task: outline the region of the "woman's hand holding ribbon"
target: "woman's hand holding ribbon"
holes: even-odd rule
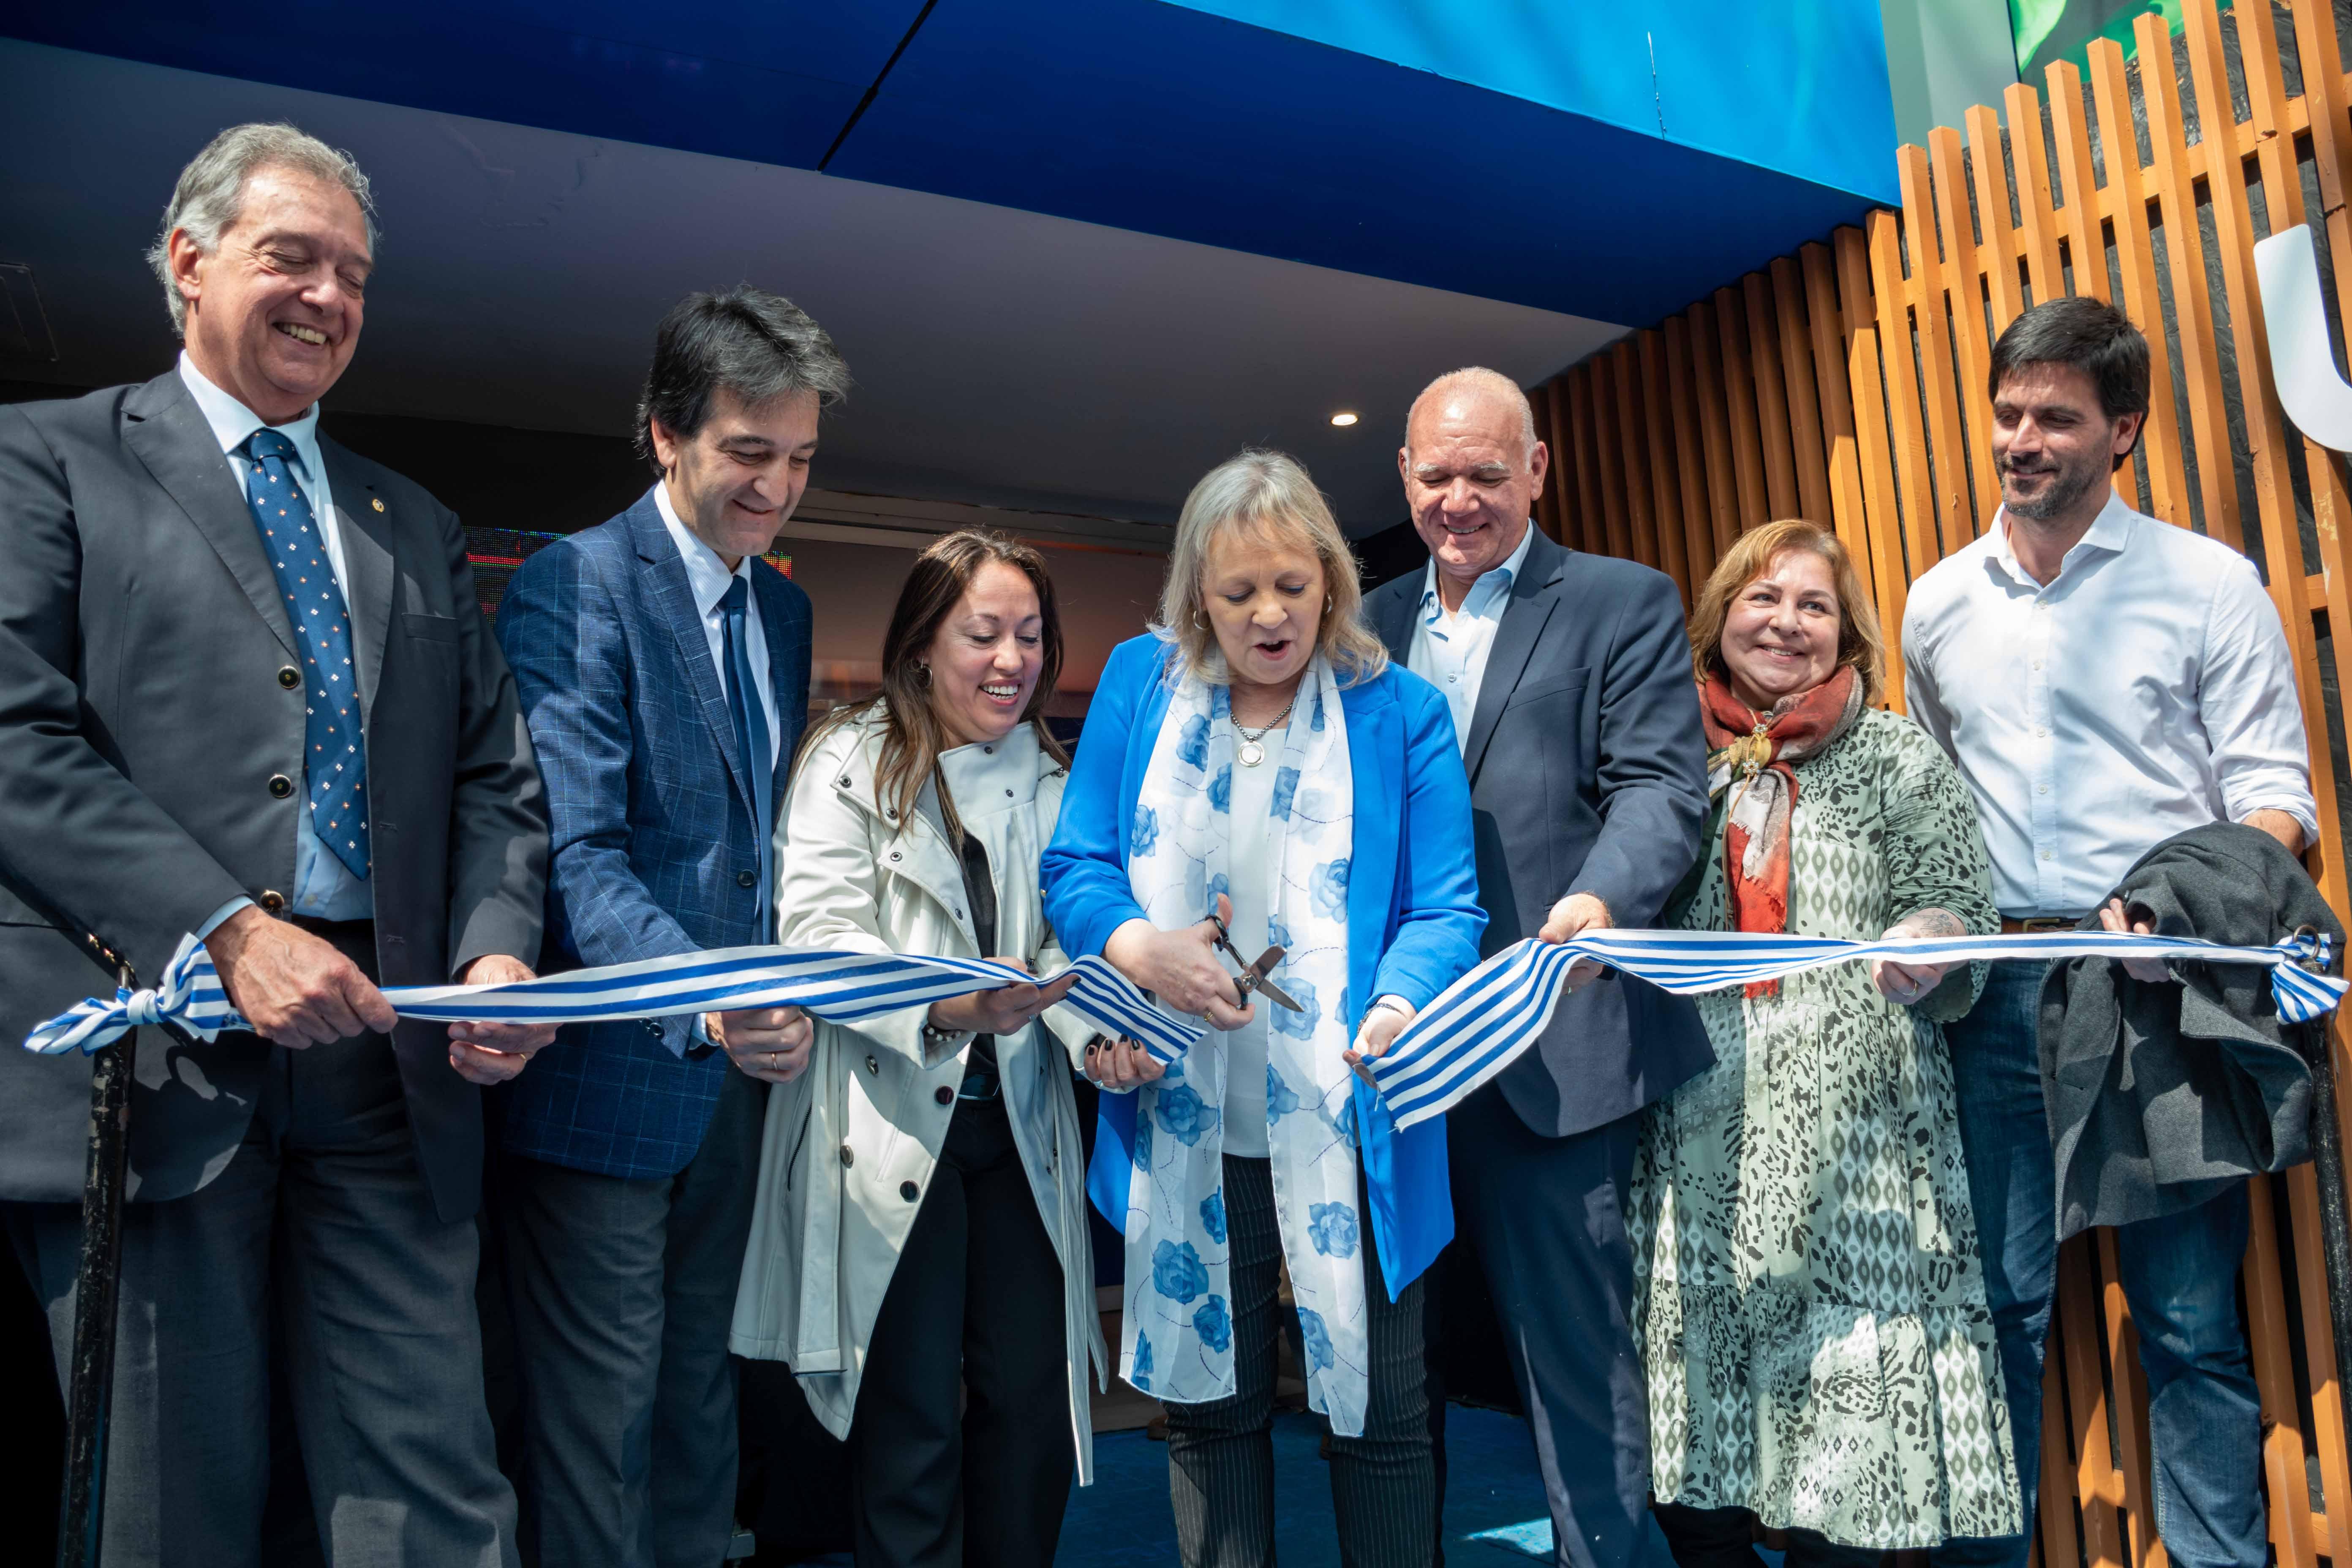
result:
[[[1924,999],[1939,985],[1953,964],[1906,963],[1889,959],[1876,959],[1870,962],[1870,977],[1874,986],[1888,999],[1901,1005],[1913,1005]],[[1952,912],[1937,907],[1915,911],[1884,931],[1881,941],[1916,937],[1956,937],[1967,934],[1964,923]]]
[[[1070,972],[1045,985],[1018,984],[972,993],[931,1004],[928,1016],[934,1028],[975,1034],[1009,1035],[1024,1028],[1047,1008],[1060,1002],[1076,982],[1077,974]],[[991,962],[1029,973],[1032,966],[1017,957],[996,956]]]
[[[1368,1084],[1373,1081],[1368,1063],[1383,1056],[1399,1034],[1417,1016],[1417,1009],[1399,996],[1385,995],[1376,1000],[1360,1022],[1353,1047],[1342,1053],[1343,1061]]]
[[[1177,1012],[1203,1018],[1213,1029],[1231,1031],[1254,1019],[1254,1005],[1235,1005],[1235,980],[1218,959],[1216,922],[1205,921],[1174,931],[1160,931],[1140,918],[1128,921],[1115,931],[1104,946],[1104,957],[1129,981]],[[1217,921],[1231,925],[1231,900],[1221,893],[1217,899]]]
[[[1106,1090],[1127,1093],[1162,1078],[1166,1064],[1133,1040],[1098,1036],[1087,1046],[1085,1069],[1088,1079]]]

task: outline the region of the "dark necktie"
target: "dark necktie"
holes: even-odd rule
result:
[[[368,879],[370,860],[364,745],[352,657],[353,641],[345,601],[330,567],[317,518],[290,466],[296,449],[288,437],[266,427],[254,433],[239,450],[247,457],[248,505],[258,527],[306,665],[305,780],[312,826],[319,839],[358,880]]]
[[[759,858],[759,882],[755,910],[759,944],[773,943],[772,855],[773,770],[772,745],[748,653],[748,581],[741,575],[731,577],[722,602],[723,643],[730,713],[737,744],[752,783],[756,805],[754,828]]]

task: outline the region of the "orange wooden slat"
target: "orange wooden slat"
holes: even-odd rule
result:
[[[1762,447],[1759,439],[1756,380],[1751,369],[1748,326],[1739,290],[1727,286],[1715,290],[1714,302],[1721,355],[1721,373],[1738,489],[1738,527],[1743,531],[1771,519],[1771,502],[1767,488]]]
[[[1694,603],[1698,581],[1690,561],[1690,540],[1685,531],[1685,507],[1682,499],[1674,431],[1668,409],[1669,399],[1663,333],[1654,328],[1640,334],[1638,351],[1653,513],[1663,570],[1676,582],[1686,609]]]
[[[1625,488],[1622,471],[1622,451],[1618,428],[1622,402],[1610,355],[1604,353],[1589,362],[1596,469],[1609,554],[1623,559],[1635,559],[1629,524]]]
[[[2187,479],[2180,449],[2181,429],[2173,391],[2170,354],[2161,325],[2161,306],[2147,208],[2148,194],[2137,153],[2128,82],[2121,47],[2112,40],[2095,40],[2089,50],[2092,81],[2110,187],[2118,193],[2116,242],[2122,284],[2122,310],[2142,328],[2150,348],[2152,405],[2141,448],[2154,514],[2180,526],[2189,526]]]
[[[1581,536],[1579,548],[1593,553],[1610,552],[1599,486],[1599,461],[1591,410],[1592,391],[1591,361],[1573,368],[1567,375],[1570,431],[1575,451]]]
[[[1901,504],[1906,581],[1914,581],[1942,558],[1935,503],[1933,467],[1929,460],[1915,349],[1914,310],[1907,307],[1899,251],[1900,231],[1895,215],[1882,210],[1870,215],[1867,235],[1872,288],[1876,303],[1882,363],[1888,384],[1892,449]]]
[[[1691,335],[1686,319],[1681,316],[1668,316],[1662,327],[1675,447],[1687,561],[1695,594],[1711,572],[1717,556],[1706,458],[1694,384]]]
[[[1796,259],[1783,256],[1770,262],[1769,275],[1779,333],[1779,353],[1797,483],[1798,503],[1801,514],[1826,526],[1833,521],[1833,507],[1829,488],[1826,450],[1808,315],[1809,307]]]
[[[1555,542],[1559,541],[1562,531],[1557,500],[1558,477],[1548,473],[1545,481],[1537,489],[1535,521],[1539,530]],[[1551,386],[1544,383],[1528,393],[1532,417],[1540,441],[1543,437],[1540,433],[1549,427]]]
[[[2051,1430],[2056,1423],[2045,1420],[2044,1444],[2058,1443],[2074,1457],[2072,1489],[2082,1501],[2081,1522],[2087,1563],[2094,1568],[2122,1568],[2127,1560],[2116,1510],[2123,1500],[2121,1480],[2113,1465],[2108,1436],[2107,1396],[2100,1358],[2087,1237],[2078,1237],[2061,1250],[2056,1293],[2056,1313],[2064,1326],[2063,1351],[2068,1399],[2064,1428]]]
[[[2168,69],[2138,72],[2153,157],[2149,171],[2159,203],[2170,295],[2179,319],[2182,376],[2187,389],[2191,447],[2197,458],[2195,491],[2205,533],[2236,547],[2242,545],[2237,493],[2231,466],[2221,379],[2214,347],[2214,314],[2208,288],[2193,184],[2197,168],[2186,146],[2180,92]],[[2160,59],[2169,57],[2169,36],[2160,16],[2142,16],[2134,25],[2140,58]]]
[[[1556,376],[1543,386],[1543,397],[1537,406],[1538,428],[1547,451],[1548,466],[1545,489],[1553,496],[1554,540],[1570,548],[1580,548],[1572,459],[1566,437],[1566,388],[1564,376]]]
[[[1896,481],[1888,430],[1876,301],[1872,295],[1866,242],[1860,230],[1844,226],[1834,233],[1835,257],[1844,312],[1848,380],[1854,413],[1870,572],[1888,656],[1887,702],[1899,710],[1903,705],[1901,626],[1907,594]]]
[[[1955,467],[1956,479],[1965,474],[1967,487],[1960,492],[1966,532],[1955,536],[1947,519],[1946,548],[1956,549],[1990,527],[1998,489],[1990,448],[1985,436],[1982,402],[1990,362],[1985,287],[1980,268],[1981,247],[1972,229],[1958,135],[1948,128],[1938,128],[1928,137],[1937,212],[1943,231],[1945,265],[1942,279],[1948,292],[1956,373],[1954,417],[1961,433],[1965,462]]]
[[[1692,368],[1706,469],[1710,528],[1717,558],[1730,548],[1742,525],[1733,440],[1725,394],[1726,378],[1720,358],[1721,335],[1710,300],[1703,300],[1694,302],[1687,311]]]
[[[2010,129],[2021,232],[2024,237],[2029,285],[2035,301],[2058,298],[2064,293],[2059,247],[2060,229],[2052,188],[2046,144],[2042,136],[2040,97],[2032,87],[2021,81],[2006,89],[2004,101]]]
[[[1986,237],[1979,250],[1979,266],[1986,279],[1995,333],[2024,308],[2023,271],[2018,257],[2019,237],[2011,211],[2011,195],[2004,171],[2003,138],[1999,118],[1992,109],[1980,105],[1969,109],[1964,116],[1979,223]]]
[[[2101,1304],[2116,1419],[2113,1423],[2116,1449],[2116,1474],[2126,1552],[2136,1568],[2164,1568],[2168,1554],[2156,1531],[2148,1499],[2152,1477],[2145,1375],[2138,1358],[2137,1335],[2120,1282],[2116,1231],[2103,1227],[2085,1238],[2094,1244],[2082,1255],[2085,1265],[2097,1258],[2095,1285]]]
[[[1625,495],[1628,530],[1633,559],[1646,566],[1660,567],[1661,559],[1643,436],[1644,405],[1633,341],[1627,339],[1615,343],[1607,358],[1616,395],[1613,411],[1622,463],[1620,480]]]
[[[2352,1563],[2352,1461],[2347,1460],[2342,1386],[2336,1363],[2318,1210],[2318,1187],[2314,1166],[2304,1163],[2285,1173],[2310,1394],[2329,1528],[2315,1531],[2324,1551],[2337,1563]]]
[[[1830,498],[1828,521],[1843,543],[1864,584],[1874,580],[1856,427],[1846,361],[1846,322],[1838,300],[1835,264],[1827,247],[1816,242],[1802,247],[1799,258],[1821,435],[1825,449],[1826,481]]]
[[[1913,559],[1914,576],[1945,553],[1958,550],[1974,537],[1968,473],[1969,463],[1955,379],[1951,326],[1945,281],[1948,268],[1938,246],[1936,202],[1926,152],[1907,145],[1898,151],[1898,174],[1903,197],[1904,236],[1910,266],[1907,292],[1917,338],[1918,378],[1924,403],[1936,530],[1939,542],[1930,557]],[[1975,288],[1973,269],[1969,269],[1969,287]]]
[[[2303,1436],[2281,1268],[2272,1183],[2259,1175],[2249,1182],[2250,1240],[2244,1261],[2244,1289],[2250,1355],[2260,1397],[2263,1427],[2262,1461],[2271,1504],[2268,1511],[2278,1568],[2306,1568],[2315,1561]]]
[[[2055,158],[2063,187],[2060,226],[2072,268],[2072,292],[2107,300],[2111,298],[2106,246],[2101,219],[2082,76],[2071,60],[2053,61],[2045,73]],[[2136,142],[2128,139],[2121,143],[2123,160],[2137,163]],[[2117,171],[2110,164],[2109,179],[2116,179]]]
[[[1779,333],[1769,279],[1761,272],[1751,272],[1741,279],[1741,292],[1746,314],[1760,447],[1765,468],[1770,520],[1798,516],[1801,504],[1797,487],[1790,424],[1789,403],[1781,362]]]

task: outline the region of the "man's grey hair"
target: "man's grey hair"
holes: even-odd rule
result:
[[[222,132],[183,169],[147,258],[163,286],[174,327],[184,338],[186,304],[172,274],[169,240],[174,230],[184,230],[201,252],[215,253],[222,234],[240,218],[248,179],[263,167],[287,168],[340,186],[352,195],[361,210],[372,255],[378,243],[378,231],[369,179],[351,156],[286,123],[254,122],[235,126]]]
[[[1509,377],[1487,367],[1473,366],[1454,370],[1433,380],[1416,397],[1408,413],[1406,446],[1410,451],[1412,419],[1425,402],[1459,391],[1484,392],[1504,402],[1507,406],[1515,406],[1519,416],[1522,460],[1530,460],[1538,439],[1531,404],[1522,387]]]

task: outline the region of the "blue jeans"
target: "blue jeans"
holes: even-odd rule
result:
[[[2248,1199],[2242,1185],[2190,1212],[2117,1227],[2119,1279],[2137,1329],[2148,1392],[2157,1526],[2172,1560],[2183,1568],[2262,1568],[2267,1558],[2266,1520],[2258,1485],[2261,1438],[2259,1400],[2237,1299],[2237,1277],[2249,1233]],[[2053,1292],[2056,1202],[2037,1043],[2042,963],[1999,963],[1971,1015],[1946,1028],[1989,1302],[1998,1337],[2028,1533],[2015,1537],[1951,1540],[1930,1553],[1936,1568],[2025,1563],[2036,1502],[2042,1418],[2043,1352]]]

